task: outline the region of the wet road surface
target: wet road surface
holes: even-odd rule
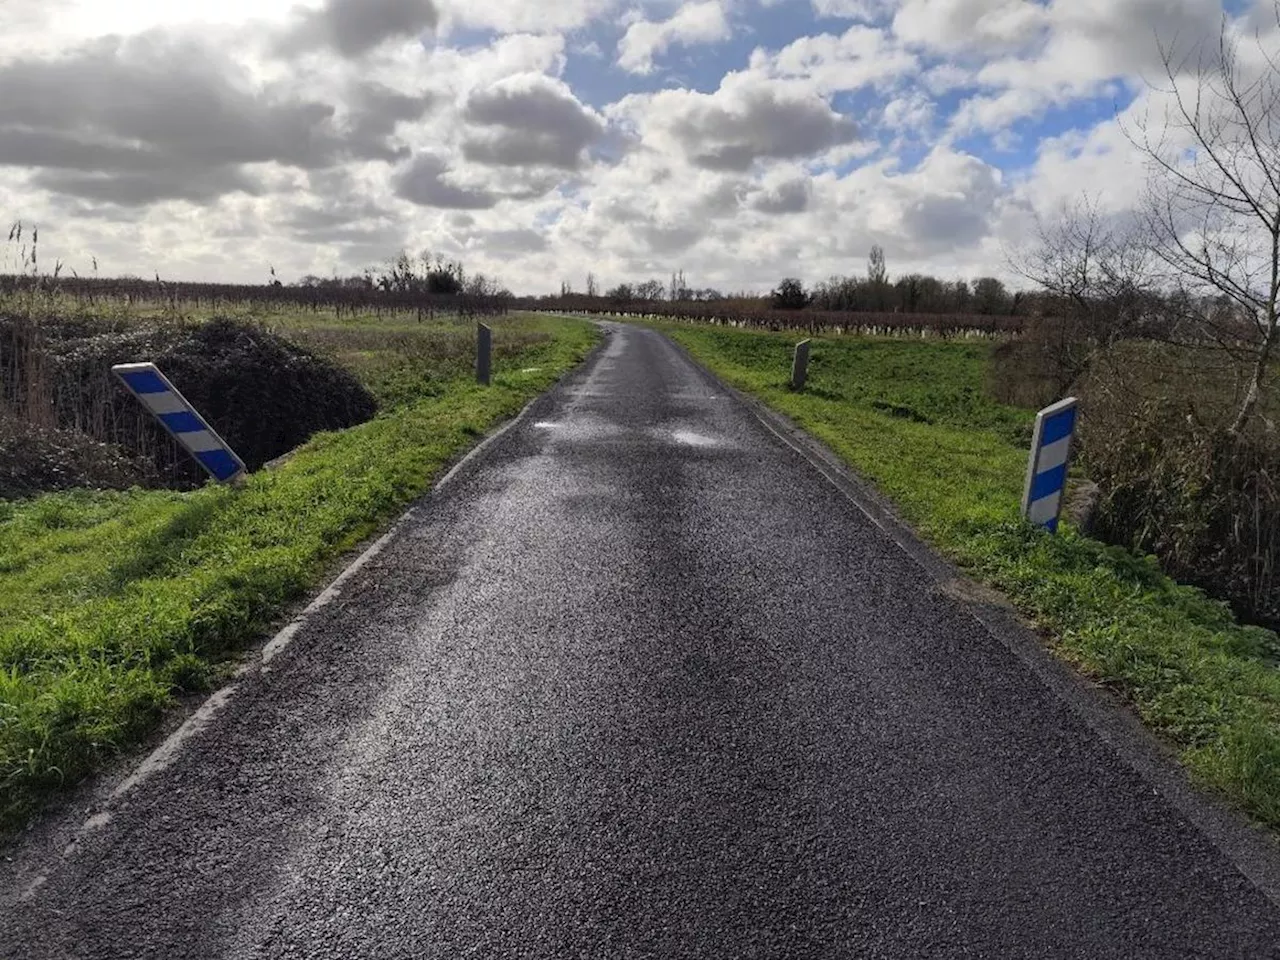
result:
[[[0,956],[29,958],[894,957],[1258,957],[1280,955],[1280,912],[1231,861],[853,503],[655,332],[612,327],[607,348],[434,493],[271,661],[243,677],[208,723],[110,806],[17,902],[0,902]]]

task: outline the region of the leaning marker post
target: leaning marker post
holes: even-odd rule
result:
[[[810,357],[811,341],[807,339],[797,345],[795,349],[791,382],[792,389],[798,391],[803,389],[807,380],[807,370]]]
[[[479,324],[477,339],[477,359],[476,363],[477,381],[481,384],[487,386],[491,383],[492,330],[487,325]]]
[[[1037,415],[1023,501],[1023,516],[1034,524],[1047,529],[1052,533],[1057,532],[1066,483],[1072,441],[1077,419],[1078,401],[1074,398],[1068,398],[1043,410]]]
[[[114,365],[111,370],[123,384],[208,473],[220,482],[227,483],[242,477],[247,471],[244,463],[153,363]]]

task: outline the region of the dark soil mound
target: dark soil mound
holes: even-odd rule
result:
[[[14,499],[31,496],[43,492],[85,487],[104,489],[127,489],[154,481],[154,468],[119,447],[98,442],[81,431],[44,429],[13,418],[0,416],[0,499]]]
[[[346,428],[373,418],[377,408],[374,398],[349,371],[312,354],[282,338],[246,324],[220,320],[199,327],[167,345],[153,360],[242,458],[252,471],[295,448],[317,432]]]
[[[43,321],[36,330],[0,320],[0,367],[24,372],[9,378],[3,399],[18,411],[42,407],[61,429],[81,431],[96,441],[117,445],[133,456],[152,463],[160,484],[181,488],[201,484],[207,477],[109,373],[113,364],[151,361],[164,373],[253,471],[292,450],[317,432],[345,428],[372,418],[377,408],[372,396],[351,373],[252,323],[221,319],[202,324],[170,325],[147,329],[113,329],[79,321]]]

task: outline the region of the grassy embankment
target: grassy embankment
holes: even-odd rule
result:
[[[793,418],[893,500],[905,520],[970,575],[999,589],[1046,633],[1055,652],[1129,700],[1147,724],[1175,747],[1194,776],[1269,826],[1280,829],[1280,647],[1274,633],[1237,624],[1227,607],[1165,577],[1155,562],[1097,543],[1068,528],[1058,538],[1034,532],[1018,516],[1034,412],[993,403],[983,392],[989,347],[980,343],[844,338],[815,341],[809,388],[798,394],[787,389],[794,336],[672,324],[663,328],[716,374]]]
[[[226,669],[231,653],[260,634],[284,608],[316,586],[334,560],[385,525],[432,484],[445,466],[497,422],[514,414],[582,358],[597,338],[593,327],[581,321],[531,317],[495,319],[495,381],[489,390],[473,383],[474,335],[472,325],[317,321],[300,316],[272,320],[299,341],[350,366],[383,404],[379,418],[350,430],[315,437],[280,466],[254,475],[242,490],[209,486],[192,493],[135,490],[125,493],[78,491],[0,505],[0,831],[16,826],[51,792],[83,778],[102,761],[146,736],[176,692],[205,689]]]

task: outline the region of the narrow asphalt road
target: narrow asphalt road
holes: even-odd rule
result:
[[[1263,957],[1280,955],[1280,911],[1202,833],[845,496],[655,332],[614,327],[608,347],[434,494],[264,669],[249,672],[209,723],[115,803],[32,884],[28,875],[0,905],[0,956],[25,958],[902,957]]]

